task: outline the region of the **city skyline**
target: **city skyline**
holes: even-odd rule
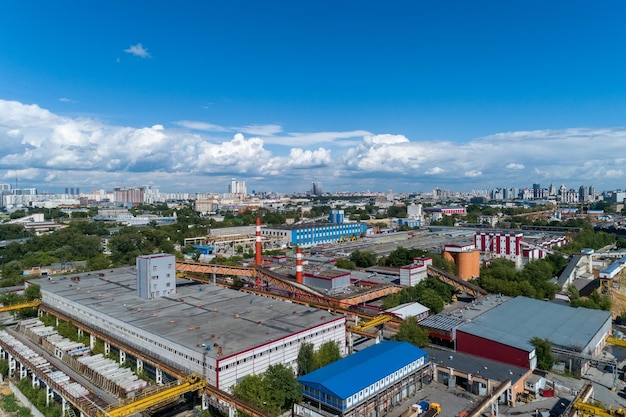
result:
[[[3,3],[0,10],[11,18],[0,31],[0,57],[0,182],[58,192],[70,185],[83,190],[152,184],[164,191],[220,192],[234,176],[255,191],[306,192],[314,181],[324,184],[324,192],[363,191],[426,192],[436,187],[460,191],[506,187],[528,187],[533,183],[566,185],[594,184],[598,190],[626,189],[626,128],[623,123],[626,58],[617,53],[626,32],[620,21],[626,6],[618,2],[591,6],[581,1],[548,4],[536,1],[495,5],[490,2],[424,4],[402,1],[381,8],[377,2],[323,2],[265,5],[244,1],[234,4],[188,3],[185,8],[140,2],[129,4],[114,1],[96,5]]]

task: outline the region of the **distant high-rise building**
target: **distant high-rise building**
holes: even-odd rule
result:
[[[144,204],[144,187],[134,188],[118,188],[114,188],[114,198],[115,202],[119,203],[130,204]]]
[[[232,198],[237,198],[241,200],[245,199],[247,193],[245,181],[237,181],[237,180],[233,178],[230,182],[228,192],[234,197]]]
[[[538,199],[542,198],[541,187],[539,183],[534,183],[533,186],[533,197],[534,199]]]
[[[556,196],[557,194],[557,190],[555,185],[553,184],[555,183],[551,183],[550,185],[549,192],[549,196]]]
[[[585,202],[589,201],[589,191],[587,186],[583,185],[582,184],[579,188],[579,194],[578,196],[579,202]]]
[[[322,190],[322,183],[320,182],[314,182],[312,183],[311,194],[318,196],[322,195],[323,191]]]

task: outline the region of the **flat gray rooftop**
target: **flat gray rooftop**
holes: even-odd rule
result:
[[[83,306],[169,340],[173,343],[201,351],[206,351],[202,344],[212,347],[206,354],[217,359],[217,349],[213,348],[215,344],[222,346],[223,357],[267,343],[330,321],[336,318],[326,311],[206,284],[201,284],[186,280],[177,279],[177,295],[147,300],[136,296],[136,268],[121,268],[119,269],[85,273],[30,281],[41,286],[42,292],[50,292]],[[70,277],[80,277],[80,281],[72,282]]]
[[[527,373],[529,369],[513,366],[508,364],[487,359],[459,352],[454,352],[434,347],[425,347],[424,349],[428,354],[429,361],[440,365],[440,366],[452,368],[463,372],[482,377],[495,381],[511,380],[513,385]]]
[[[528,351],[534,349],[530,342],[531,337],[537,337],[549,339],[553,345],[567,349],[580,351],[586,347],[611,317],[611,312],[581,308],[574,308],[554,303],[519,296],[473,318],[471,322],[461,325],[458,330],[470,334],[492,340],[496,340],[500,343]]]

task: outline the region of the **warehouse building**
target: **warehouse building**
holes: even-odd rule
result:
[[[433,347],[429,347],[425,349],[433,366],[433,380],[452,388],[457,387],[479,396],[484,396],[489,394],[504,381],[509,380],[511,385],[499,400],[503,403],[515,405],[519,396],[526,389],[525,384],[526,380],[532,375],[532,370],[459,352],[453,352]]]
[[[398,342],[386,341],[367,348],[299,378],[305,400],[301,410],[296,410],[296,414],[313,416],[318,415],[317,410],[343,417],[367,416],[376,417],[382,415],[407,397],[414,395],[417,390],[421,388],[423,379],[431,376],[427,352],[406,342]]]
[[[576,354],[595,356],[601,352],[611,331],[611,313],[607,311],[571,307],[559,304],[518,296],[491,309],[475,317],[471,321],[456,327],[455,338],[457,351],[474,355],[528,369],[536,369],[537,359],[535,349],[530,340],[534,337],[549,339],[553,347]]]
[[[214,386],[227,391],[245,375],[263,373],[270,365],[283,364],[295,369],[301,343],[312,343],[316,349],[326,342],[332,341],[338,344],[342,356],[346,353],[345,317],[332,315],[314,308],[280,301],[215,286],[178,279],[175,296],[168,295],[148,300],[137,296],[137,270],[132,267],[112,270],[78,274],[74,276],[35,280],[31,282],[40,285],[43,305],[60,312],[72,320],[84,324],[124,346],[142,351],[159,362],[174,367],[182,372],[202,375]]]

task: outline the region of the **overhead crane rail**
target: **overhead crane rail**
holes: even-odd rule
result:
[[[127,345],[123,341],[117,340],[113,340],[108,336],[92,328],[77,321],[72,321],[75,326],[89,333],[94,335],[100,339],[109,341],[113,343],[117,346],[148,363],[157,366],[170,375],[182,379],[186,378],[187,374],[169,364],[159,362],[148,356]],[[204,392],[221,404],[230,404],[240,411],[251,417],[270,417],[268,414],[245,402],[236,398],[230,394],[215,387],[208,384],[204,386]],[[53,315],[65,321],[74,320],[63,313],[48,307],[42,304],[41,308],[48,313]],[[86,413],[87,415],[91,416],[95,413]]]
[[[428,273],[429,273],[437,277],[442,281],[447,284],[454,286],[454,287],[471,295],[475,298],[480,298],[480,297],[488,295],[488,292],[482,288],[476,285],[470,283],[462,279],[439,268],[429,265],[428,268]]]
[[[161,404],[169,400],[175,399],[184,394],[195,391],[200,391],[207,386],[207,382],[196,375],[191,375],[183,382],[178,381],[166,386],[166,388],[155,393],[150,393],[146,396],[135,399],[130,403],[117,407],[112,406],[100,413],[97,417],[126,417],[146,410],[151,407]]]
[[[0,313],[3,312],[12,311],[27,308],[33,307],[37,307],[41,304],[41,300],[35,300],[27,302],[11,305],[4,306],[0,306]]]

